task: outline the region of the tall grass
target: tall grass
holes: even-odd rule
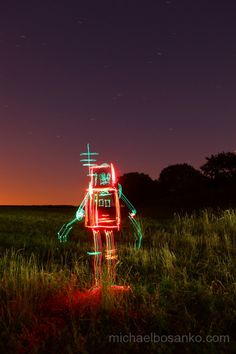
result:
[[[59,244],[55,236],[58,229],[73,214],[74,210],[68,210],[65,217],[63,210],[12,210],[0,213],[0,275],[0,295],[1,335],[0,352],[68,353],[103,352],[109,350],[115,352],[142,352],[145,347],[136,343],[122,344],[112,344],[108,342],[108,335],[119,333],[148,334],[152,332],[160,334],[185,334],[189,332],[202,335],[215,334],[229,334],[231,343],[201,343],[202,353],[234,352],[233,342],[235,338],[234,329],[236,325],[236,214],[235,210],[215,211],[204,210],[191,215],[177,216],[167,221],[142,219],[143,239],[142,249],[134,251],[132,231],[125,222],[122,233],[117,235],[119,260],[116,267],[117,275],[117,284],[126,286],[124,291],[115,291],[104,281],[101,293],[96,293],[96,289],[85,292],[93,286],[93,282],[89,257],[85,254],[92,246],[90,235],[83,228],[82,224],[75,227],[67,244]],[[183,345],[174,343],[146,344],[149,352],[169,353],[179,351],[183,352],[199,352],[199,345],[192,343]],[[104,263],[104,275],[107,270]]]

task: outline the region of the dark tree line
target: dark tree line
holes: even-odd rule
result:
[[[168,212],[173,211],[189,211],[204,207],[225,207],[236,206],[236,154],[229,152],[223,152],[206,158],[206,162],[198,170],[186,163],[172,165],[165,168],[161,171],[158,181],[151,179],[149,175],[143,173],[133,172],[125,174],[118,179],[123,187],[124,192],[137,207],[143,210],[165,209]]]

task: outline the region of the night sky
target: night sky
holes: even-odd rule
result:
[[[235,1],[219,0],[155,0],[65,1],[51,0],[11,1],[1,1],[0,10],[0,159],[1,166],[0,181],[0,204],[79,204],[88,181],[86,176],[87,172],[80,162],[80,153],[86,150],[86,144],[90,142],[92,150],[101,153],[98,162],[114,162],[120,174],[131,172],[144,172],[156,179],[163,168],[171,164],[187,162],[197,168],[205,162],[205,157],[220,151],[236,151],[236,8]]]

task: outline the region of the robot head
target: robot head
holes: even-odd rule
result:
[[[109,164],[105,163],[101,165],[92,166],[90,169],[91,182],[92,188],[114,188],[116,185],[116,180],[114,168],[112,163]]]

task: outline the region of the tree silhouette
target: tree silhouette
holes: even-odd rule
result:
[[[197,170],[193,167],[186,163],[182,163],[184,164],[179,164],[171,165],[163,169],[160,174],[159,180],[159,184],[162,189],[172,192],[188,190],[192,188],[200,187],[202,185],[204,178],[200,171]]]
[[[131,202],[138,206],[146,204],[150,202],[153,197],[153,193],[155,188],[155,182],[151,179],[149,175],[142,173],[134,172],[130,172],[132,173],[127,173],[119,177],[119,182],[122,186],[124,194],[131,200]]]
[[[215,155],[211,155],[210,157],[206,157],[207,162],[202,166],[201,165],[201,169],[206,177],[210,178],[214,180],[224,180],[229,179],[236,178],[236,154],[231,152],[222,152]]]
[[[152,180],[149,175],[143,173],[133,172],[127,173],[118,178],[123,188],[124,193],[137,208],[141,208],[142,212],[148,215],[153,211],[153,215],[169,215],[174,212],[178,211],[190,211],[199,209],[203,207],[228,207],[236,204],[236,192],[235,188],[236,176],[236,154],[231,152],[222,152],[206,158],[206,163],[198,170],[186,163],[171,165],[162,170],[158,180]]]

